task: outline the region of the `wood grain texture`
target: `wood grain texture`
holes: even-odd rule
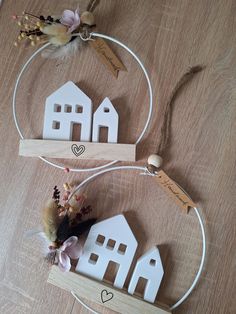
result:
[[[167,309],[153,304],[145,301],[141,298],[134,296],[129,295],[128,293],[123,290],[119,289],[115,289],[109,284],[102,283],[98,281],[96,281],[72,271],[65,273],[61,272],[57,266],[53,266],[49,274],[48,282],[53,285],[61,288],[70,292],[72,291],[81,298],[85,298],[87,300],[91,300],[96,303],[102,305],[107,308],[118,312],[119,313],[124,313],[131,314],[135,313],[140,314],[146,313],[153,314],[165,314],[172,313]]]
[[[20,140],[19,151],[19,156],[32,157],[36,157],[40,156],[56,158],[79,159],[86,159],[105,160],[136,161],[136,144],[121,144],[103,143],[81,142],[70,141],[48,140],[40,140],[26,139],[24,140]],[[76,149],[71,147],[75,146]],[[82,145],[83,149],[80,149]]]
[[[96,11],[96,20],[100,32],[113,36],[125,43],[140,56],[150,74],[154,92],[154,114],[149,132],[138,148],[139,165],[143,165],[147,157],[156,150],[163,111],[169,96],[178,79],[189,66],[204,64],[206,69],[192,80],[175,101],[171,134],[171,142],[164,156],[164,168],[167,174],[184,188],[201,208],[207,231],[207,259],[201,280],[194,292],[185,303],[176,309],[175,313],[214,314],[234,314],[236,307],[235,291],[236,237],[235,189],[236,119],[236,2],[232,0],[128,0],[102,0]],[[66,8],[76,8],[78,0],[44,1],[40,0],[5,0],[0,9],[0,89],[1,103],[0,107],[1,181],[0,197],[1,201],[0,222],[1,247],[0,264],[0,313],[22,314],[88,313],[65,291],[47,284],[48,266],[43,260],[39,241],[34,238],[25,238],[25,230],[39,228],[42,204],[50,196],[54,185],[61,187],[65,181],[79,182],[89,174],[66,174],[57,169],[53,169],[36,159],[18,157],[19,137],[15,129],[12,117],[11,102],[14,83],[18,72],[33,50],[13,47],[18,28],[9,18],[14,13],[21,13],[23,9],[36,14],[60,13]],[[199,264],[201,248],[200,230],[193,212],[185,216],[151,178],[139,175],[133,171],[121,171],[104,175],[90,184],[87,193],[94,215],[102,219],[123,212],[139,242],[137,257],[155,244],[159,245],[165,271],[164,278],[158,294],[158,301],[171,305],[189,288]],[[120,143],[134,143],[145,123],[148,98],[145,79],[134,61],[121,48],[111,45],[129,71],[120,73],[117,81],[100,64],[94,52],[88,47],[81,48],[77,55],[66,61],[37,58],[24,75],[17,98],[17,113],[25,138],[40,138],[42,134],[44,106],[45,98],[65,82],[71,80],[78,84],[91,97],[96,108],[105,96],[109,97],[118,110],[121,122],[119,138]],[[87,167],[102,164],[94,161],[69,161],[66,165]],[[105,308],[88,303],[104,314],[112,313]],[[86,7],[87,1],[81,1],[81,10]]]

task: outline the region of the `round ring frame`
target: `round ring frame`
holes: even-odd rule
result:
[[[206,234],[203,221],[201,217],[199,208],[195,207],[191,209],[193,209],[198,219],[198,220],[200,227],[202,239],[202,254],[200,264],[198,270],[194,279],[190,287],[189,288],[179,300],[171,306],[170,306],[169,310],[171,311],[175,309],[183,303],[189,296],[197,284],[200,278],[201,274],[202,273],[206,255]],[[142,172],[142,174],[145,174],[152,177],[155,177],[155,174],[151,174],[146,167],[136,166],[115,166],[113,167],[107,168],[95,173],[88,177],[77,186],[73,192],[69,197],[68,201],[71,199],[75,192],[97,177],[108,172],[119,170],[137,170]],[[78,302],[93,313],[96,314],[100,314],[91,308],[87,305],[72,291],[71,290],[72,295],[76,298]],[[187,194],[182,187],[183,192]]]
[[[92,32],[90,37],[96,37],[106,39],[117,44],[121,47],[125,49],[136,61],[140,67],[145,77],[148,86],[149,98],[149,109],[147,119],[145,123],[144,127],[135,144],[137,145],[142,140],[147,129],[150,123],[151,118],[153,110],[153,95],[152,88],[149,76],[143,64],[136,54],[129,48],[124,44],[118,40],[112,37],[99,33]],[[19,84],[23,74],[33,59],[42,51],[46,48],[52,44],[47,43],[41,47],[33,53],[29,59],[26,62],[18,75],[15,85],[13,93],[12,106],[13,116],[15,125],[21,139],[25,139],[19,125],[17,118],[16,111],[16,97]],[[100,170],[107,167],[113,165],[119,161],[115,160],[102,165],[91,168],[67,168],[72,172],[90,172]],[[39,156],[40,159],[46,163],[56,168],[64,170],[66,167],[51,161],[45,158],[46,157]],[[80,36],[82,34],[74,34],[74,36]]]

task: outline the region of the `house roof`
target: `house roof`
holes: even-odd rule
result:
[[[119,241],[124,242],[124,244],[132,242],[133,243],[137,245],[137,241],[127,221],[124,216],[124,215],[120,214],[104,220],[93,225],[90,230],[89,237],[96,237],[98,233],[106,237]]]
[[[76,85],[71,81],[68,81],[49,96],[47,97],[46,102],[62,102],[66,104],[90,105],[91,103],[91,99]]]
[[[95,114],[102,111],[103,112],[105,111],[102,109],[107,108],[109,108],[110,112],[112,112],[113,115],[116,114],[118,118],[118,114],[112,103],[108,97],[106,97],[99,106],[95,112]]]
[[[142,260],[142,261],[146,260],[155,259],[156,261],[161,263],[162,266],[161,256],[160,258],[160,256],[159,249],[155,246],[149,250],[137,260]]]

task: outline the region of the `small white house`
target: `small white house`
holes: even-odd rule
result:
[[[128,289],[129,294],[134,294],[137,285],[140,278],[143,278],[147,280],[146,286],[144,292],[144,300],[149,302],[154,303],[157,294],[163,277],[164,272],[162,263],[159,251],[157,247],[153,247],[149,251],[139,258],[135,267]]]
[[[118,269],[114,282],[114,286],[118,288],[123,288],[127,276],[137,248],[137,242],[124,216],[122,215],[118,215],[100,222],[92,226],[89,233],[83,249],[83,253],[78,262],[76,267],[76,271],[83,274],[102,281],[110,261],[117,263]]]
[[[81,126],[80,141],[90,141],[91,139],[92,106],[91,99],[71,81],[68,81],[56,91],[49,96],[46,100],[44,121],[43,136],[44,140],[45,139],[72,140],[73,124],[80,124]]]
[[[119,119],[117,111],[116,111],[111,102],[108,98],[107,99],[106,97],[97,109],[94,114],[93,121],[93,128],[92,141],[95,142],[99,142],[99,138],[100,130],[101,127],[105,127],[108,128],[108,143],[117,143],[118,137],[118,127]]]

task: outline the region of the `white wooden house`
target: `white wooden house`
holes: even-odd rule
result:
[[[110,100],[106,97],[97,109],[94,114],[93,119],[93,128],[92,141],[95,142],[99,142],[99,138],[100,130],[101,127],[105,127],[108,128],[108,137],[107,142],[110,143],[117,143],[118,137],[118,129],[119,117],[117,112],[113,106]]]
[[[122,288],[125,282],[127,276],[137,248],[137,242],[124,216],[122,215],[118,215],[100,222],[92,226],[89,233],[83,249],[83,254],[80,258],[76,267],[76,271],[80,273],[94,278],[98,280],[103,280],[106,271],[110,261],[117,263],[119,267],[114,282],[114,286],[118,288]]]
[[[147,281],[144,292],[144,300],[150,302],[154,302],[160,286],[161,281],[163,277],[164,272],[162,263],[159,251],[157,247],[153,247],[149,251],[139,258],[135,267],[128,289],[129,294],[134,294],[137,285],[140,278],[146,279]]]
[[[73,128],[74,124],[80,124],[81,126],[80,141],[90,141],[91,139],[92,106],[91,99],[71,81],[69,81],[66,83],[53,93],[46,99],[44,122],[43,135],[44,140],[45,139],[72,140],[72,136]]]

